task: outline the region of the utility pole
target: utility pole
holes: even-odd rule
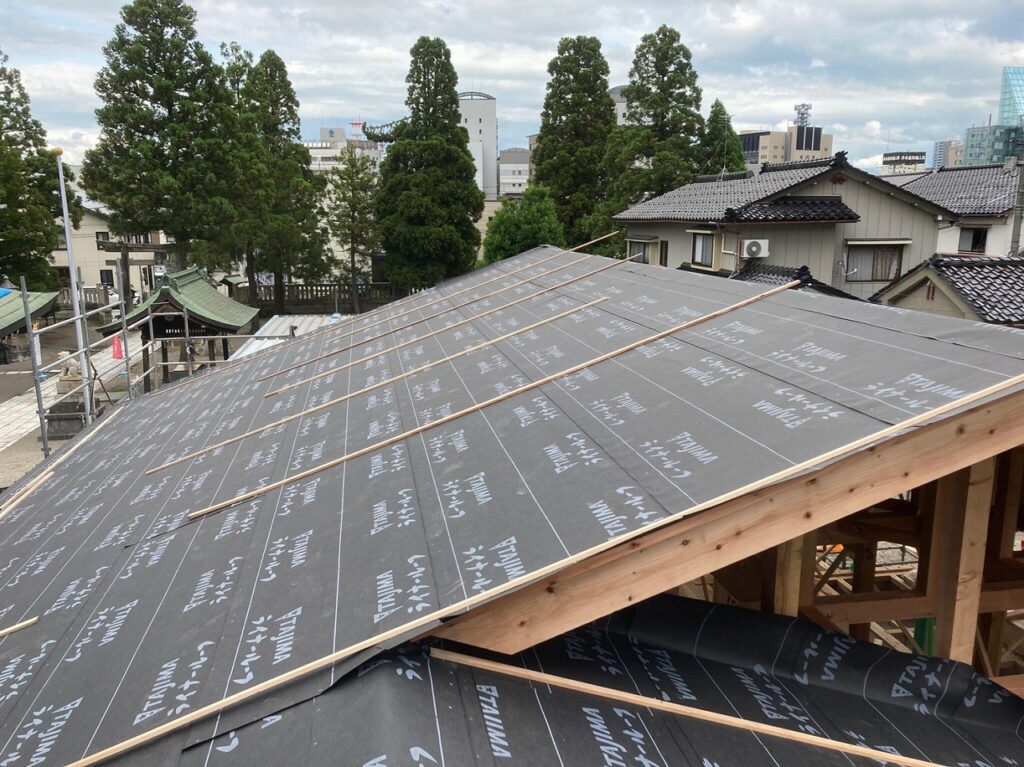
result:
[[[1022,219],[1024,215],[1024,164],[1020,155],[1024,155],[1024,139],[1019,139],[1013,142],[1018,149],[1018,156],[1015,164],[1018,174],[1018,180],[1016,201],[1014,209],[1014,218],[1012,227],[1009,256],[1014,257],[1019,253]]]

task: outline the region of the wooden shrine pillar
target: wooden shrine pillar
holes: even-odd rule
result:
[[[973,664],[994,474],[994,459],[990,458],[938,480],[927,576],[927,593],[936,598],[935,635],[935,655]]]

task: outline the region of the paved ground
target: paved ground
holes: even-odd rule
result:
[[[39,438],[39,422],[36,397],[33,385],[30,361],[26,360],[0,367],[0,488],[8,487],[43,459]],[[114,394],[125,389],[125,379],[122,366],[113,359],[111,348],[107,346],[93,353],[92,360],[95,367],[102,375],[105,386]],[[74,349],[75,335],[72,325],[68,325],[46,333],[41,338],[44,364],[56,360],[60,351]],[[42,383],[44,403],[49,404],[58,398],[56,391],[57,369]],[[129,346],[133,361],[138,360],[141,343],[139,333],[130,333]],[[90,327],[90,343],[101,337]],[[97,386],[97,397],[105,401],[103,389]],[[64,443],[57,441],[51,448],[57,449]]]

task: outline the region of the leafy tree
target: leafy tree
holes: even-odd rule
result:
[[[0,209],[0,272],[15,280],[23,274],[31,288],[55,287],[56,277],[51,265],[51,251],[57,247],[63,216],[59,194],[59,184],[54,154],[46,149],[46,134],[40,123],[31,116],[30,101],[18,70],[9,66],[8,56],[0,51],[0,172],[0,196],[4,200]],[[72,226],[78,227],[82,212],[80,201],[69,185],[75,177],[65,168],[66,190]]]
[[[733,129],[730,117],[721,101],[716,98],[711,108],[704,133],[700,143],[700,153],[704,170],[710,173],[743,171],[747,167],[739,137]]]
[[[192,239],[211,239],[225,220],[232,220],[231,190],[237,182],[225,147],[232,128],[230,98],[221,69],[196,39],[194,10],[181,0],[136,0],[123,8],[113,37],[104,48],[106,62],[94,85],[103,105],[95,112],[101,132],[97,146],[85,153],[82,175],[84,189],[110,209],[110,229],[117,234],[141,234],[161,229],[173,238],[184,253]]]
[[[505,201],[489,223],[483,243],[485,260],[490,263],[513,256],[543,244],[564,245],[564,235],[550,191],[542,185],[531,185],[526,190],[522,199]]]
[[[307,280],[318,280],[331,273],[334,263],[327,247],[328,235],[322,221],[320,202],[325,184],[324,179],[311,171],[309,150],[301,144],[297,97],[289,80],[285,64],[275,52],[268,50],[249,69],[240,97],[245,107],[247,124],[251,125],[259,141],[252,152],[256,172],[249,175],[255,187],[245,190],[247,196],[255,194],[251,219],[258,222],[253,234],[249,261],[259,270],[273,272],[275,280],[275,305],[278,312],[284,312],[284,285],[286,277],[294,276]]]
[[[667,193],[691,180],[699,159],[698,143],[704,125],[700,113],[701,91],[697,84],[697,74],[692,65],[692,53],[680,40],[679,31],[663,24],[655,33],[644,35],[636,49],[628,83],[621,92],[627,103],[626,124],[619,129],[617,139],[609,160],[617,170],[610,196],[627,205]]]
[[[606,179],[603,162],[607,140],[615,125],[614,103],[608,93],[608,64],[602,54],[600,41],[594,37],[579,36],[560,40],[556,56],[548,65],[549,80],[545,97],[540,131],[534,157],[536,180],[549,188],[561,223],[570,241],[579,243],[589,239],[593,232],[591,219],[596,202],[603,198]]]
[[[359,280],[366,275],[363,266],[380,245],[380,236],[373,210],[379,179],[374,161],[351,146],[347,146],[339,156],[339,164],[328,172],[325,200],[325,211],[330,232],[336,243],[350,255],[346,276],[351,287],[355,311],[359,313]]]
[[[460,126],[456,87],[457,76],[450,60],[450,50],[441,38],[422,37],[412,46],[410,69],[407,77],[409,118],[393,127],[394,142],[381,168],[381,180],[376,207],[389,278],[394,283],[405,286],[429,283],[466,272],[473,268],[480,242],[479,232],[474,225],[483,211],[483,195],[475,183],[475,167],[468,149],[468,133]]]

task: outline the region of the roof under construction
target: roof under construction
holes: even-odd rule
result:
[[[328,710],[338,698],[321,694],[365,661],[427,632],[458,639],[459,616],[493,615],[494,605],[570,567],[605,563],[624,545],[691,519],[719,519],[729,506],[796,479],[817,496],[813,509],[764,525],[765,542],[783,525],[791,536],[829,521],[847,508],[810,484],[829,467],[946,425],[963,430],[941,444],[943,459],[967,465],[1018,427],[1006,416],[985,433],[985,448],[964,421],[979,408],[1019,410],[1024,373],[1021,333],[796,291],[584,255],[543,247],[124,404],[9,492],[0,511],[1,627],[22,627],[0,638],[0,699],[6,764],[64,764],[107,749],[145,745],[147,758],[166,764],[232,764],[232,732],[268,730],[257,751],[281,747],[290,763],[303,763],[313,742],[341,743],[354,733],[416,731],[412,721],[437,716],[424,704],[398,712],[382,697],[372,732],[349,701],[343,728],[331,717],[308,717],[284,739],[271,726],[299,703]],[[516,644],[516,633],[545,624],[546,640],[625,606],[582,599],[579,611],[529,615],[488,641]],[[726,537],[687,538],[674,560],[705,567],[702,557],[739,552],[757,542],[734,531]],[[938,461],[881,464],[855,487],[859,498],[886,497],[886,471],[926,476]],[[408,743],[401,763],[367,752],[366,764],[434,764]],[[858,714],[828,735],[859,743]],[[425,672],[391,656],[385,657],[396,677]],[[444,694],[467,682],[448,675]]]

